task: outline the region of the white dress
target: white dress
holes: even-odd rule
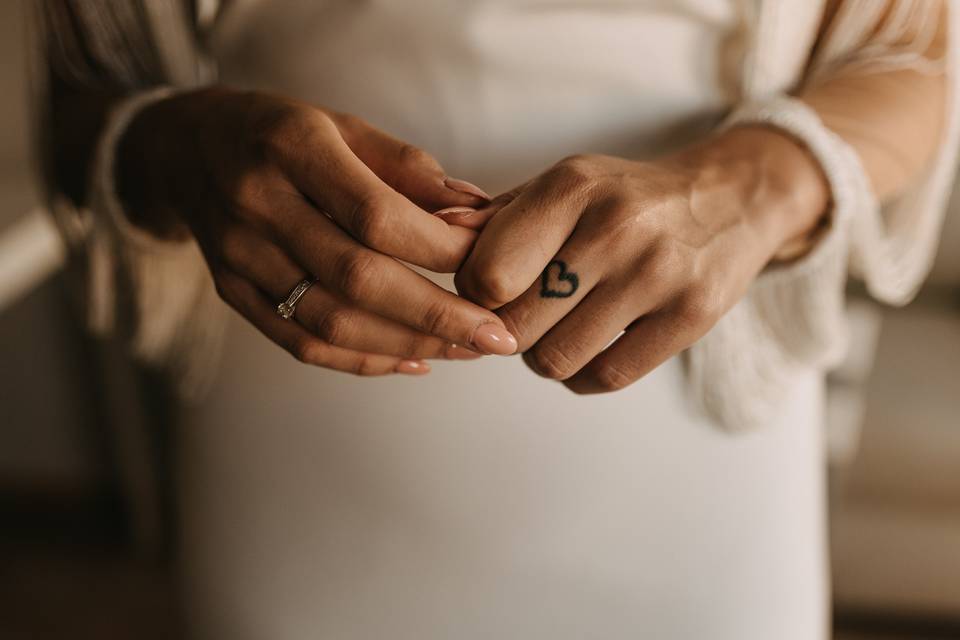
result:
[[[733,436],[716,428],[688,400],[679,359],[673,359],[625,391],[583,398],[531,373],[518,357],[436,363],[428,378],[361,379],[299,365],[238,318],[231,321],[223,365],[210,397],[188,416],[182,431],[183,567],[191,623],[201,639],[573,639],[812,640],[828,636],[821,379],[813,373],[801,378],[776,420],[758,430]],[[571,152],[599,152],[636,157],[658,153],[707,132],[731,104],[724,69],[738,21],[732,0],[561,2],[557,0],[386,0],[354,1],[238,0],[216,26],[212,43],[224,83],[268,88],[352,113],[435,154],[452,176],[468,179],[495,193],[525,180]]]

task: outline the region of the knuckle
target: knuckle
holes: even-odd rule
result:
[[[255,118],[250,124],[250,131],[254,142],[265,154],[284,147],[286,143],[295,138],[297,131],[303,131],[303,116],[300,109],[288,104],[282,104],[266,109]]]
[[[568,155],[557,164],[579,173],[588,174],[592,173],[592,168],[595,166],[597,158],[595,155],[586,153]]]
[[[520,304],[508,305],[498,310],[497,314],[502,321],[505,327],[518,341],[520,350],[523,351],[530,347],[530,341],[525,338],[529,331],[532,312],[528,305]]]
[[[422,265],[439,273],[456,273],[468,256],[470,247],[460,247],[453,243],[435,247],[432,259],[434,264],[426,264]]]
[[[411,339],[402,352],[403,359],[435,358],[444,357],[450,343],[444,339],[432,338],[416,337]]]
[[[699,327],[716,323],[723,314],[722,298],[716,288],[704,283],[699,283],[688,287],[680,297],[679,306],[679,312],[681,317],[687,324]]]
[[[424,356],[427,352],[426,345],[421,339],[415,338],[410,338],[400,342],[395,355],[404,359],[413,359]]]
[[[427,334],[437,336],[453,336],[456,334],[455,329],[455,312],[450,303],[444,300],[432,303],[427,306],[420,321],[420,325]]]
[[[232,204],[243,211],[254,210],[266,200],[266,185],[261,175],[252,170],[247,170],[234,180],[227,190],[229,199]]]
[[[513,284],[510,277],[502,276],[496,276],[489,278],[483,278],[478,281],[478,289],[485,298],[497,306],[505,304],[516,298],[520,293]]]
[[[584,183],[592,180],[595,174],[595,160],[594,156],[587,154],[577,154],[566,157],[551,168],[548,173],[553,179],[568,183]]]
[[[314,343],[310,339],[300,338],[292,341],[287,348],[288,352],[299,362],[306,364],[319,364]]]
[[[351,222],[357,238],[361,242],[372,248],[382,247],[389,240],[390,226],[390,216],[388,203],[380,196],[371,196],[358,203],[351,218]]]
[[[432,155],[417,146],[407,143],[402,143],[397,152],[398,162],[402,167],[413,168],[418,168],[426,166],[435,166],[436,162]]]
[[[601,389],[605,391],[618,391],[628,386],[634,381],[632,376],[620,367],[610,363],[606,363],[601,365],[594,371],[593,375],[597,385]]]
[[[327,135],[336,131],[336,126],[330,118],[321,111],[302,104],[291,103],[277,106],[268,110],[255,121],[252,126],[254,143],[261,158],[275,159],[288,157],[292,151],[301,147],[304,140],[316,135]]]
[[[333,117],[339,129],[354,135],[370,128],[370,125],[362,118],[351,113],[336,112]]]
[[[651,277],[659,281],[675,280],[678,275],[685,273],[683,249],[677,243],[655,239],[645,269]]]
[[[550,343],[545,343],[537,345],[528,352],[528,359],[535,372],[544,377],[557,380],[564,380],[576,373],[576,365],[564,351],[561,347]]]
[[[251,250],[246,234],[237,228],[231,227],[226,229],[221,233],[220,240],[220,252],[225,262],[230,266],[235,268],[239,266],[248,264],[252,261]]]
[[[320,123],[325,117],[321,112],[298,103],[286,102],[266,110],[254,125],[254,131],[262,140],[270,142],[274,141],[289,142],[300,138],[310,129]]]
[[[330,134],[334,133],[344,141],[349,147],[354,148],[359,144],[363,144],[372,129],[371,125],[362,118],[353,114],[341,112],[323,110],[323,115],[327,117],[331,124]]]
[[[330,344],[342,346],[346,344],[354,329],[355,321],[354,313],[344,308],[334,308],[325,314],[317,325],[316,331],[319,338]]]
[[[518,284],[515,276],[507,271],[496,266],[481,266],[473,270],[469,277],[470,287],[473,293],[483,300],[496,306],[500,306],[513,300],[523,292],[523,288]]]
[[[351,372],[355,375],[363,377],[367,377],[379,375],[381,372],[371,356],[367,354],[361,354],[352,364]]]
[[[367,299],[375,293],[376,281],[374,268],[375,264],[375,256],[369,252],[361,249],[352,249],[344,252],[338,260],[334,270],[336,275],[336,285],[339,291],[350,301],[357,302]]]

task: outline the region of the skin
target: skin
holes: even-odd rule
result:
[[[755,277],[790,240],[808,233],[826,207],[827,189],[816,165],[799,145],[771,130],[744,127],[668,158],[645,162],[585,154],[565,159],[532,181],[495,200],[491,206],[461,221],[479,225],[489,218],[473,252],[456,277],[460,294],[495,310],[519,342],[526,362],[539,375],[559,380],[578,393],[610,391],[627,386],[702,336],[744,293]],[[626,334],[605,349],[624,330]]]
[[[479,188],[448,178],[430,154],[388,136],[356,118],[278,96],[219,87],[181,94],[141,111],[120,141],[117,185],[132,222],[161,236],[194,236],[202,248],[221,297],[268,337],[303,362],[357,374],[426,373],[426,358],[474,358],[479,353],[509,354],[519,349],[530,368],[581,393],[622,389],[697,340],[740,298],[760,271],[773,262],[795,259],[811,247],[829,214],[828,190],[816,163],[798,143],[774,130],[754,127],[732,130],[667,157],[641,161],[597,155],[572,156],[490,203]],[[907,71],[837,76],[815,86],[802,86],[798,94],[858,153],[880,198],[900,192],[929,159],[943,124],[944,77]],[[67,195],[82,205],[92,149],[115,95],[77,90],[52,78],[56,177]],[[305,276],[318,279],[299,303],[294,323],[276,316],[275,306]],[[455,271],[460,298],[440,289],[397,260],[439,271]],[[943,51],[943,28],[928,52],[934,59]],[[838,5],[830,1],[824,26]]]
[[[525,362],[539,375],[560,381],[576,393],[610,392],[628,386],[702,337],[743,295],[764,266],[800,257],[811,247],[829,212],[828,187],[815,161],[797,142],[773,129],[745,127],[719,135],[669,157],[644,162],[589,154],[564,159],[535,179],[498,198],[482,211],[450,220],[484,232],[455,280],[462,295],[496,311],[519,342]],[[859,75],[838,73],[822,83],[801,88],[800,97],[818,112],[825,124],[857,152],[880,200],[902,191],[930,159],[943,126],[944,76],[900,70]],[[934,60],[943,54],[945,39],[944,19],[926,55]],[[828,17],[838,5],[830,3]]]
[[[441,288],[398,261],[403,260],[441,273],[456,270],[475,241],[475,231],[449,224],[427,212],[442,207],[478,205],[487,200],[475,186],[448,178],[431,155],[384,134],[359,119],[270,94],[213,88],[180,95],[148,107],[136,117],[120,142],[118,153],[118,190],[134,222],[161,235],[193,235],[200,244],[221,297],[274,342],[305,363],[363,375],[427,373],[426,358],[473,359],[484,353],[512,354],[517,346],[496,315]],[[318,279],[297,304],[294,323],[279,317],[274,310],[300,280]]]

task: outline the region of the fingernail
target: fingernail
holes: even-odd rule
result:
[[[459,206],[453,206],[455,207],[450,207],[434,212],[434,215],[442,218],[449,215],[458,214],[465,217],[477,212],[477,210],[471,207]]]
[[[488,323],[482,325],[476,329],[472,341],[474,346],[482,353],[497,355],[511,355],[517,351],[518,345],[516,338],[505,329],[493,323]]]
[[[452,190],[481,198],[489,201],[491,198],[487,193],[477,186],[469,182],[451,177],[447,177],[444,181],[445,186]]]
[[[397,366],[395,370],[398,373],[409,375],[424,375],[430,372],[430,365],[421,360],[402,360]]]
[[[474,360],[482,357],[483,354],[478,353],[468,348],[455,344],[450,344],[445,351],[445,356],[447,359],[460,360]]]

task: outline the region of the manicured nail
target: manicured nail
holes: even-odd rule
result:
[[[419,360],[402,360],[397,366],[395,370],[398,373],[409,375],[424,375],[430,372],[430,366],[425,361]]]
[[[434,215],[442,218],[449,215],[459,214],[462,218],[471,215],[477,211],[476,209],[464,206],[453,206],[455,207],[450,207],[434,212]]]
[[[446,349],[444,354],[447,359],[460,360],[474,360],[482,357],[484,355],[465,347],[455,344],[450,344]]]
[[[445,186],[452,190],[481,198],[488,201],[492,198],[479,187],[469,182],[455,178],[447,177],[444,181]]]
[[[488,323],[482,325],[476,329],[472,341],[474,346],[482,353],[496,355],[511,355],[517,351],[518,345],[516,338],[505,329],[493,323]]]

